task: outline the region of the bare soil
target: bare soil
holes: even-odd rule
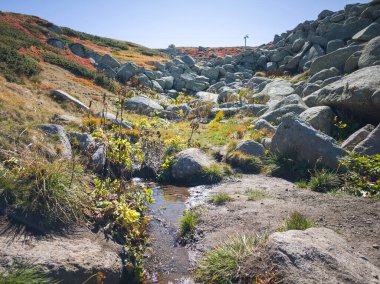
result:
[[[363,197],[343,196],[333,196],[329,194],[318,193],[295,186],[294,184],[282,179],[260,175],[246,175],[239,179],[228,181],[214,187],[206,194],[210,195],[226,191],[234,200],[220,206],[205,204],[200,224],[198,225],[197,238],[191,249],[191,255],[196,259],[202,258],[204,253],[236,233],[254,234],[253,233],[265,234],[273,232],[283,225],[285,218],[294,211],[298,211],[312,219],[318,226],[330,228],[342,236],[353,249],[376,266],[380,268],[380,251],[378,247],[380,243],[380,203]],[[268,196],[260,200],[249,201],[244,192],[249,189],[263,191]]]

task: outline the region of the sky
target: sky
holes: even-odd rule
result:
[[[92,0],[0,0],[0,10],[34,15],[52,22],[60,26],[65,26],[83,32],[137,43],[153,48],[165,48],[170,44],[177,46],[196,46],[213,47],[240,46],[244,45],[244,36],[248,33],[247,46],[255,46],[272,41],[275,34],[280,34],[295,27],[303,21],[316,19],[321,10],[328,9],[334,11],[342,10],[345,5],[355,3],[366,3],[370,1],[327,0],[190,0]]]

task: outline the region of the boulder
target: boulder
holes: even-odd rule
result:
[[[376,91],[380,89],[380,80],[378,79],[380,75],[380,65],[360,69],[344,77],[340,80],[332,83],[328,85],[308,96],[304,100],[309,107],[326,105],[335,108],[342,109],[366,120],[378,122],[380,121],[380,100],[375,98],[379,97],[376,92]]]
[[[332,168],[338,168],[339,164],[339,159],[347,154],[343,149],[336,145],[336,141],[332,138],[314,129],[312,126],[305,122],[294,114],[286,114],[282,119],[281,123],[272,139],[270,151],[273,153],[279,153],[280,155],[287,156],[291,155],[292,158],[313,165],[320,164]]]
[[[156,80],[164,90],[169,90],[173,88],[174,82],[174,77],[172,76],[165,76],[161,78]]]
[[[120,255],[122,251],[122,246],[104,238],[104,233],[94,234],[87,229],[82,228],[74,233],[62,235],[52,235],[47,238],[31,237],[27,241],[22,237],[16,237],[10,233],[6,234],[4,233],[0,234],[0,268],[10,268],[18,265],[25,266],[33,265],[39,267],[45,273],[63,284],[79,284],[84,283],[93,275],[99,272],[104,273],[104,283],[120,283],[123,269],[123,264]],[[43,283],[33,279],[29,279],[12,282],[13,283]]]
[[[362,256],[354,251],[352,247],[343,239],[341,235],[330,229],[324,228],[311,228],[304,231],[298,230],[292,230],[284,232],[277,232],[270,235],[264,249],[263,255],[270,265],[283,273],[285,278],[283,283],[294,284],[325,283],[348,283],[352,284],[363,283],[377,283],[380,276],[380,269],[372,264]]]
[[[313,93],[321,88],[321,86],[317,84],[309,83],[307,84],[305,84],[302,94],[303,97],[305,97]]]
[[[373,23],[356,34],[351,38],[354,40],[359,41],[363,41],[365,42],[370,40],[378,36],[380,36],[380,24],[375,22]]]
[[[106,55],[103,55],[98,64],[99,64],[100,67],[113,69],[118,68],[121,66],[120,62],[114,58],[110,55],[108,54],[104,54]]]
[[[300,39],[296,39],[292,45],[292,51],[296,53],[297,52],[299,52],[304,45],[305,43],[305,39],[299,38]]]
[[[72,53],[73,53],[78,56],[83,58],[86,57],[86,50],[85,48],[82,44],[78,43],[73,43],[75,44],[71,44],[69,47]]]
[[[103,143],[99,145],[91,157],[90,162],[90,167],[97,173],[101,173],[103,170],[106,164],[106,145]]]
[[[310,67],[310,76],[312,76],[321,71],[325,69],[330,69],[328,68],[334,67],[341,71],[341,73],[344,69],[345,63],[350,56],[354,53],[358,51],[361,51],[363,47],[360,45],[355,45],[351,46],[348,46],[327,54],[318,58],[314,61],[312,63]]]
[[[370,132],[368,136],[354,148],[354,151],[360,153],[368,155],[371,155],[380,154],[380,124],[371,132]]]
[[[202,70],[201,75],[206,77],[210,79],[211,80],[217,80],[219,77],[219,69],[217,68],[207,68]]]
[[[352,150],[370,134],[370,132],[374,130],[374,126],[370,124],[367,124],[367,125],[358,130],[349,136],[342,144],[342,148],[346,149],[351,151]]]
[[[177,154],[174,160],[171,171],[173,179],[176,181],[184,183],[190,183],[197,182],[202,183],[202,179],[204,175],[203,168],[211,166],[213,162],[201,149],[191,148],[180,152]]]
[[[51,94],[53,97],[59,100],[66,101],[70,101],[68,102],[72,103],[81,109],[86,110],[84,111],[89,111],[89,107],[88,107],[78,100],[67,93],[61,90],[54,90]]]
[[[255,156],[260,157],[264,156],[265,152],[263,145],[253,140],[243,140],[239,142],[235,148],[234,151],[238,151],[243,153],[247,155]]]
[[[58,136],[59,143],[60,143],[61,154],[63,158],[67,159],[71,159],[72,157],[72,150],[71,145],[69,139],[66,134],[65,130],[61,125],[51,124],[47,124],[38,126],[44,133],[51,135]]]
[[[218,101],[218,94],[207,92],[201,91],[196,93],[195,97],[199,99],[199,101],[204,102],[210,102],[217,103]]]
[[[149,115],[155,112],[163,111],[163,107],[155,101],[145,96],[140,95],[135,97],[134,97],[127,100],[125,104],[125,108],[129,110],[134,111],[140,114],[147,114]]]
[[[351,73],[358,69],[358,63],[361,56],[362,52],[358,51],[358,52],[353,53],[347,60],[344,67],[344,73]]]
[[[339,39],[334,39],[336,40],[332,40],[328,42],[327,46],[326,53],[330,53],[336,50],[345,46],[345,42],[343,40]]]
[[[198,76],[194,78],[194,79],[187,82],[186,83],[186,88],[190,90],[191,91],[197,92],[205,90],[210,86],[208,82],[208,78],[203,76]],[[204,80],[205,78],[206,80],[206,81]]]
[[[70,132],[68,136],[73,146],[78,146],[79,149],[83,151],[88,152],[92,150],[95,147],[96,143],[94,138],[90,135],[86,133],[81,133],[74,131],[75,132]]]
[[[190,57],[192,56],[186,55],[182,57],[181,56],[181,60],[186,64],[189,66],[193,66],[195,65],[195,61],[194,58]]]
[[[322,70],[315,74],[309,79],[309,83],[313,83],[317,81],[322,80],[322,81],[331,77],[334,77],[340,75],[340,71],[336,68],[334,67],[330,67],[332,68]]]
[[[133,129],[133,125],[131,122],[124,120],[119,119],[121,118],[117,118],[115,114],[108,112],[100,112],[96,114],[98,115],[96,116],[101,117],[103,118],[109,122],[117,126],[121,126],[122,128],[129,129]]]
[[[135,75],[138,69],[138,68],[135,63],[131,62],[126,62],[119,68],[117,73],[117,77],[122,83],[126,83],[133,75]]]
[[[301,105],[305,107],[307,107],[303,100],[300,96],[296,94],[293,94],[286,97],[285,97],[280,101],[270,105],[269,110],[270,111],[275,110],[288,105]]]
[[[65,44],[60,40],[52,38],[50,38],[49,40],[48,38],[48,42],[47,40],[48,44],[49,44],[53,46],[61,49],[65,49]]]
[[[338,39],[347,40],[351,39],[354,35],[366,27],[371,23],[371,20],[363,18],[353,18],[352,21],[345,23],[342,24],[338,23],[332,23],[327,26],[327,32],[322,36],[329,40]]]
[[[328,135],[330,135],[332,130],[333,122],[334,117],[335,115],[333,111],[330,107],[326,106],[321,106],[317,107],[313,107],[306,110],[300,114],[300,118],[307,122],[314,128]]]
[[[256,130],[265,130],[271,133],[275,133],[276,129],[274,126],[264,119],[258,119],[253,122],[253,129]]]
[[[276,79],[266,85],[264,89],[258,94],[262,96],[267,96],[273,101],[278,101],[284,98],[285,97],[290,95],[294,93],[294,89],[289,81],[280,79]]]
[[[380,61],[380,36],[374,38],[368,42],[368,43],[363,50],[358,63],[359,68],[362,68],[374,65],[379,65]]]
[[[299,104],[289,104],[291,105],[286,105],[277,109],[270,111],[270,110],[263,115],[262,114],[261,118],[273,123],[278,124],[281,120],[283,116],[289,113],[300,114],[306,110],[307,110],[307,107],[303,105]]]

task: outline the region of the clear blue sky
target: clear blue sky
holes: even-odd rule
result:
[[[255,46],[271,41],[276,33],[280,33],[293,28],[299,23],[308,20],[316,19],[320,11],[327,9],[335,11],[340,10],[347,4],[358,3],[365,3],[370,1],[330,0],[194,0],[189,1],[173,0],[109,0],[105,1],[95,0],[0,0],[0,10],[22,13],[38,16],[61,26],[66,26],[81,31],[102,36],[130,41],[154,48],[166,47],[172,43],[178,46],[239,46],[244,44],[243,36],[249,34],[248,45]]]

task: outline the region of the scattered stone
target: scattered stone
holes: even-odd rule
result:
[[[164,110],[162,106],[155,101],[145,96],[140,95],[138,96],[137,96],[127,100],[125,104],[125,108],[128,110],[131,110],[136,112],[140,114],[147,114],[149,115]]]
[[[370,124],[367,124],[367,125],[358,130],[349,136],[342,144],[342,148],[346,149],[351,151],[370,134],[370,132],[374,130],[374,126]]]
[[[261,157],[264,156],[265,152],[263,145],[253,140],[244,140],[239,142],[234,150],[237,151],[239,151],[245,154],[255,156]]]
[[[328,135],[330,135],[332,130],[333,123],[333,119],[335,115],[333,111],[330,107],[326,106],[321,106],[317,107],[313,107],[306,110],[300,114],[300,118],[307,122],[314,128]]]
[[[39,128],[40,129],[44,132],[50,135],[57,135],[59,139],[59,141],[61,145],[61,155],[66,159],[71,159],[72,157],[72,151],[70,142],[66,134],[65,130],[62,126],[54,124],[47,124],[43,125],[40,125]]]
[[[371,155],[380,154],[380,123],[365,139],[356,146],[355,145],[354,151],[357,152],[368,155]]]
[[[66,101],[68,101],[72,103],[78,107],[86,111],[89,111],[89,107],[88,107],[78,100],[67,93],[61,90],[56,90],[51,93],[51,94],[53,97],[59,100]]]

